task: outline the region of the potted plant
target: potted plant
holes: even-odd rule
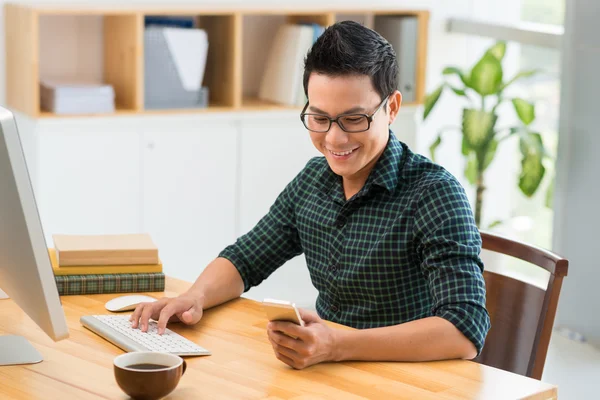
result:
[[[484,173],[494,160],[498,146],[512,138],[518,138],[521,155],[521,169],[518,179],[518,186],[525,196],[530,197],[534,195],[540,186],[546,171],[542,161],[549,156],[545,149],[541,135],[530,128],[535,118],[535,106],[523,98],[510,98],[505,95],[506,89],[517,80],[537,74],[537,70],[521,71],[510,79],[504,80],[502,62],[506,49],[506,42],[500,41],[490,47],[468,72],[454,66],[447,66],[442,72],[444,76],[457,76],[462,84],[457,86],[445,81],[425,98],[423,120],[427,118],[444,92],[449,92],[468,101],[469,105],[462,110],[462,127],[444,127],[430,147],[431,158],[435,161],[435,149],[441,144],[443,135],[449,130],[456,130],[462,132],[462,154],[466,159],[465,177],[476,188],[475,207],[475,218],[477,226],[481,227],[482,208],[485,186]],[[497,128],[498,117],[497,109],[503,102],[511,102],[520,122],[517,126]],[[552,197],[548,193],[547,200]]]

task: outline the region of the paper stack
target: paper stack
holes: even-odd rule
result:
[[[148,234],[122,234],[120,235],[53,235],[54,247],[49,249],[49,254],[60,295],[73,295],[107,293],[140,292],[148,292],[163,291],[165,286],[165,279],[162,263],[159,257],[157,248]]]
[[[115,95],[113,87],[107,84],[94,83],[72,80],[57,79],[55,80],[42,80],[40,84],[40,102],[42,110],[52,112],[56,114],[80,114],[111,113],[115,111]]]

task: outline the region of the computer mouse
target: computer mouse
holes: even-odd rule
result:
[[[152,297],[144,295],[126,295],[109,300],[105,305],[106,309],[112,312],[130,311],[135,309],[140,303],[147,302],[153,302],[158,300]]]

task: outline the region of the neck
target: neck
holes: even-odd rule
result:
[[[366,179],[354,179],[343,177],[343,187],[346,200],[348,200],[358,193],[362,188],[366,182]]]

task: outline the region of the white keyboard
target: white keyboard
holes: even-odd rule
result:
[[[92,315],[81,317],[80,321],[82,325],[112,343],[124,350],[129,352],[138,351],[149,351],[164,352],[184,356],[192,356],[211,355],[210,351],[200,346],[167,328],[162,335],[157,334],[157,321],[150,320],[148,324],[148,331],[144,332],[137,328],[131,328],[130,315]]]

